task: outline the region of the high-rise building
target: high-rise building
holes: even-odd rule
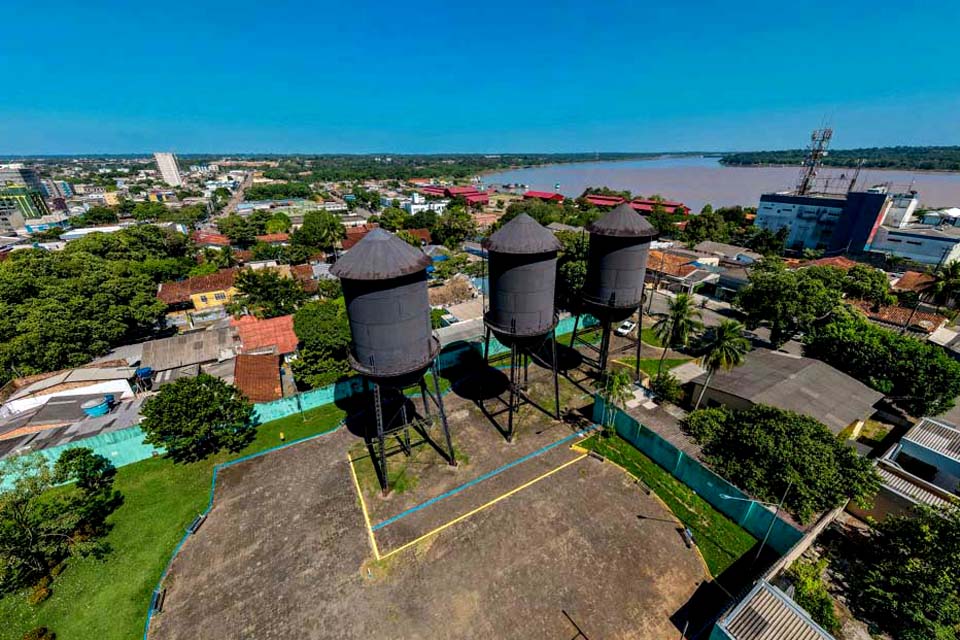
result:
[[[0,188],[8,186],[25,187],[32,190],[41,191],[42,187],[40,178],[38,172],[32,168],[28,168],[20,163],[12,163],[10,164],[0,164]]]
[[[167,185],[176,187],[182,185],[182,180],[174,153],[160,152],[155,152],[154,156],[162,176]]]

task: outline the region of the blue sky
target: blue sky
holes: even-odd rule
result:
[[[0,154],[149,152],[160,148],[183,152],[439,152],[724,150],[798,147],[825,118],[835,129],[835,147],[905,144],[960,144],[960,59],[956,44],[960,2],[887,0],[828,2],[731,1],[643,2],[372,2],[364,0],[301,2],[243,0],[152,3],[6,0],[2,13],[7,27],[0,38]]]

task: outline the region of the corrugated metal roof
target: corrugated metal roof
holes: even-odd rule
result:
[[[909,430],[903,439],[914,443],[960,463],[960,429],[952,425],[929,418],[924,418]]]
[[[343,279],[360,280],[382,280],[399,277],[423,270],[432,262],[420,249],[413,247],[386,230],[378,228],[369,232],[340,259],[330,268],[330,273]]]
[[[813,621],[807,613],[778,589],[761,580],[741,603],[726,617],[718,624],[732,640],[834,640],[834,638]]]
[[[592,234],[621,237],[653,237],[657,235],[657,231],[644,217],[640,215],[627,203],[623,203],[585,227]]]
[[[484,248],[490,251],[508,254],[532,254],[556,252],[561,248],[561,244],[549,230],[525,213],[522,213],[505,224],[500,229],[484,242]]]
[[[949,506],[952,502],[931,490],[921,486],[920,481],[911,480],[906,474],[902,475],[886,468],[882,464],[877,466],[877,470],[885,487],[916,502],[935,507]]]

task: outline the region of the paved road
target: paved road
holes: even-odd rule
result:
[[[253,172],[247,172],[243,181],[236,191],[232,195],[230,199],[221,212],[217,217],[229,215],[236,211],[236,207],[243,201],[245,190],[252,185],[253,177]]]

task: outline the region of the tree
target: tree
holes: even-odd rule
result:
[[[347,360],[351,336],[342,299],[313,301],[304,305],[294,316],[294,330],[302,344],[299,358],[293,362],[293,367],[297,380],[315,388],[329,385],[350,372]]]
[[[907,412],[914,416],[937,415],[951,408],[960,391],[960,364],[951,358],[937,345],[921,341],[877,326],[869,322],[859,311],[842,306],[834,312],[829,321],[812,327],[803,340],[805,355],[819,359],[886,394]]]
[[[217,220],[216,225],[219,232],[227,236],[234,245],[245,248],[252,245],[256,242],[257,228],[247,219],[236,214],[232,214]]]
[[[782,255],[785,249],[786,240],[788,236],[788,229],[784,227],[774,232],[768,229],[753,226],[748,228],[748,232],[744,241],[747,247],[764,256],[777,256]]]
[[[561,244],[561,249],[558,255],[556,296],[558,305],[565,309],[573,311],[579,310],[582,297],[582,290],[586,283],[587,259],[589,244],[586,234],[577,232],[561,231],[556,235]]]
[[[707,240],[718,242],[727,242],[730,237],[730,230],[728,225],[720,215],[707,208],[711,205],[705,205],[703,213],[696,216],[690,216],[682,233],[683,240],[691,246]]]
[[[706,378],[695,403],[694,410],[699,409],[705,392],[715,372],[721,369],[729,370],[743,363],[744,357],[750,349],[750,343],[742,335],[744,328],[740,323],[734,320],[723,320],[718,326],[711,328],[707,338],[702,346],[703,354],[703,365],[706,369]]]
[[[343,225],[335,215],[327,211],[309,211],[305,213],[302,226],[293,233],[292,242],[297,245],[326,250],[334,249],[337,243],[346,237],[346,231]]]
[[[623,407],[625,402],[632,396],[633,379],[627,370],[621,369],[604,374],[603,395],[605,403],[604,420],[605,432],[609,435],[615,435],[615,427],[616,407]]]
[[[82,224],[87,225],[104,225],[115,224],[119,219],[116,211],[110,207],[102,206],[93,206],[82,215]]]
[[[161,218],[167,211],[167,207],[158,202],[142,202],[135,205],[131,213],[132,216],[139,221],[155,221]]]
[[[93,493],[108,489],[112,484],[117,471],[112,463],[102,455],[96,454],[90,449],[85,447],[78,447],[64,451],[57,460],[54,469],[54,479],[58,482],[65,482],[74,480],[79,488],[89,493]]]
[[[663,347],[658,366],[658,376],[662,371],[663,360],[669,348],[686,346],[695,333],[703,326],[699,319],[701,315],[700,311],[694,307],[692,299],[688,294],[679,293],[669,302],[667,314],[658,319],[652,328]]]
[[[67,451],[82,451],[70,455],[71,462],[57,460],[58,473],[52,471],[44,457],[33,455],[14,456],[0,462],[0,499],[0,594],[27,586],[48,575],[52,568],[69,557],[104,553],[109,548],[100,540],[106,532],[105,518],[120,505],[122,498],[112,487],[113,477],[110,463],[87,448]],[[76,485],[53,490],[56,483],[76,481]]]
[[[869,540],[857,547],[858,553],[850,567],[850,602],[854,610],[877,624],[887,633],[904,640],[955,639],[960,621],[960,511],[952,506],[939,511],[920,505],[912,515],[891,516],[876,524],[869,534]]]
[[[238,293],[231,306],[237,309],[244,309],[260,318],[271,318],[294,313],[307,297],[300,283],[295,279],[281,275],[276,269],[243,269],[236,274],[235,283]]]
[[[770,327],[772,344],[779,347],[799,331],[807,331],[817,322],[829,317],[840,304],[840,291],[827,285],[813,268],[792,271],[787,269],[778,258],[765,258],[750,270],[749,283],[738,295],[737,304],[747,316],[746,327],[753,329],[766,322]]]
[[[938,306],[951,303],[953,301],[960,299],[960,261],[955,260],[937,268],[934,273],[934,281],[929,291],[937,302]]]
[[[384,228],[391,231],[407,228],[410,217],[404,210],[394,207],[387,207],[380,213],[380,225]]]
[[[724,408],[693,411],[684,422],[684,427],[701,444],[706,461],[722,476],[749,494],[766,501],[784,500],[784,508],[805,524],[822,511],[839,506],[850,499],[865,507],[879,488],[881,479],[870,462],[833,435],[827,427],[810,417],[764,405],[755,405],[747,409],[734,411]]]
[[[408,244],[419,249],[422,245],[420,239],[405,229],[401,229],[396,232],[396,236]]]
[[[145,442],[165,449],[165,456],[179,463],[200,461],[224,449],[237,452],[254,440],[257,431],[251,420],[253,407],[236,388],[220,379],[201,372],[198,376],[181,378],[162,386],[157,394],[147,399],[141,410],[142,417],[141,426],[146,435]]]
[[[291,220],[284,212],[275,212],[265,224],[265,232],[269,234],[280,233],[286,233],[290,231],[292,225]]]
[[[458,247],[464,240],[476,234],[477,226],[473,216],[462,207],[450,206],[441,216],[434,234],[434,241],[452,249]]]
[[[857,265],[846,271],[843,280],[843,290],[850,297],[868,301],[876,308],[886,305],[893,304],[896,300],[895,296],[891,293],[887,276],[883,271],[866,265]]]

